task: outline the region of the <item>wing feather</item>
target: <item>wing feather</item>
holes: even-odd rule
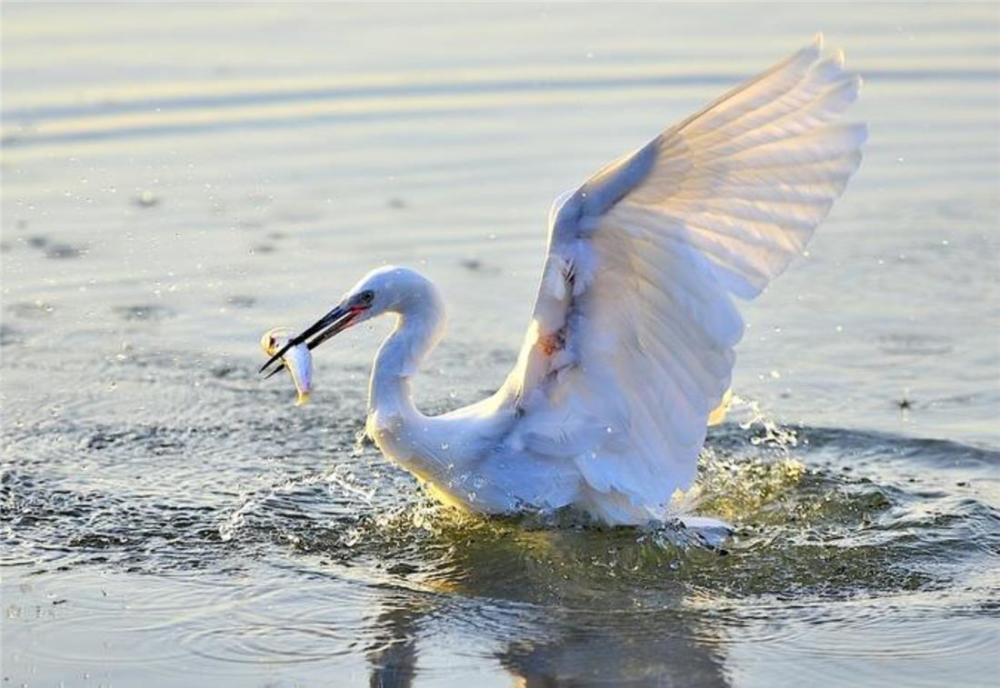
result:
[[[517,364],[499,395],[518,408],[518,420],[506,441],[523,451],[574,461],[599,516],[605,499],[609,520],[635,520],[662,515],[675,491],[691,486],[708,422],[719,422],[729,397],[735,346],[743,335],[743,323],[731,297],[753,298],[798,255],[860,164],[866,127],[836,121],[857,98],[862,80],[846,70],[841,52],[824,58],[820,39],[661,134],[634,153],[604,167],[574,192],[559,198],[551,213],[549,247],[533,318]]]

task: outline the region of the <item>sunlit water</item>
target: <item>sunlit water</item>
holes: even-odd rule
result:
[[[3,685],[509,685],[520,676],[529,685],[990,685],[997,675],[1000,581],[1000,355],[997,277],[1000,161],[999,14],[995,5],[761,6],[212,6],[83,7],[3,5],[2,461]],[[296,409],[288,380],[258,381],[258,336],[273,325],[307,325],[368,268],[390,261],[417,266],[440,283],[450,303],[450,334],[416,384],[424,408],[442,411],[490,393],[513,363],[543,258],[545,213],[552,198],[602,164],[805,41],[820,29],[868,81],[856,116],[870,121],[872,137],[861,172],[802,260],[745,312],[751,328],[739,349],[733,419],[711,434],[702,459],[700,511],[733,522],[737,535],[715,550],[675,528],[600,530],[561,520],[486,520],[455,515],[428,502],[412,479],[360,442],[368,361],[385,326],[345,335],[319,353],[315,403]]]

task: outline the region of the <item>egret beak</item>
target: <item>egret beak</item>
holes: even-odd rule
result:
[[[298,335],[289,339],[287,343],[271,356],[269,360],[258,371],[262,374],[267,368],[280,359],[288,350],[305,342],[310,350],[349,327],[367,307],[358,305],[348,306],[340,304],[312,325]],[[270,372],[267,378],[282,368],[280,366],[275,370]]]

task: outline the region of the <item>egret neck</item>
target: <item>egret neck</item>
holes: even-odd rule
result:
[[[366,430],[382,451],[392,456],[421,477],[427,479],[438,476],[441,468],[433,458],[435,452],[423,451],[427,444],[436,440],[433,423],[417,409],[413,401],[410,379],[442,337],[446,321],[443,301],[436,287],[428,280],[415,272],[409,271],[399,278],[405,280],[400,298],[389,310],[396,315],[395,327],[380,347],[374,362],[370,380]]]

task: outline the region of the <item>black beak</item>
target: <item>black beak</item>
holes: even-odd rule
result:
[[[298,335],[292,338],[281,348],[260,368],[259,372],[264,373],[267,368],[280,359],[288,350],[305,342],[310,350],[347,328],[365,308],[351,307],[339,305],[332,310],[315,323]],[[280,366],[269,372],[268,377],[281,370],[282,366]]]

